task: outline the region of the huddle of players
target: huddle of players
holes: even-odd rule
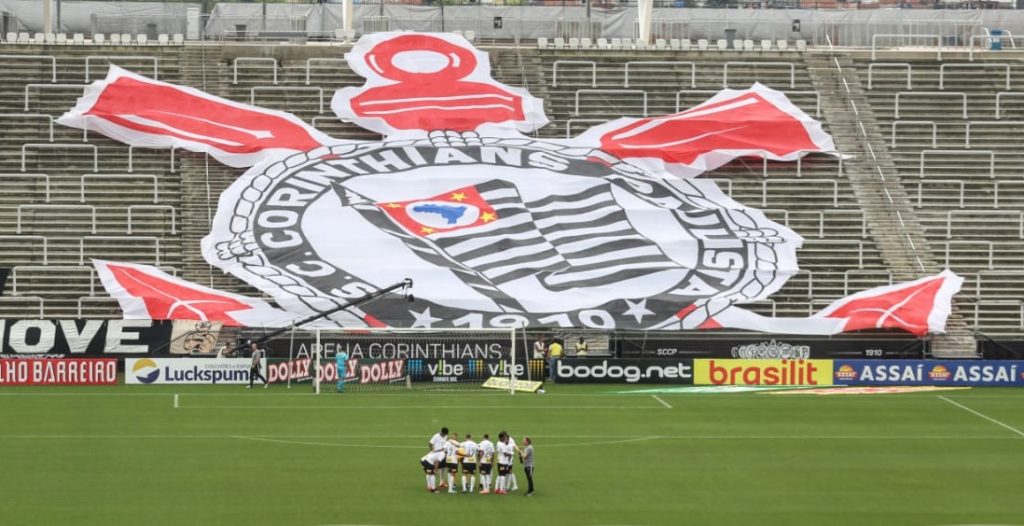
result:
[[[520,452],[514,441],[505,431],[499,432],[497,444],[490,442],[488,433],[483,435],[483,440],[478,443],[473,440],[471,434],[466,434],[464,440],[460,442],[456,433],[449,436],[448,428],[444,427],[429,440],[430,451],[419,460],[426,475],[427,490],[433,493],[438,492],[437,475],[441,478],[440,488],[448,487],[448,493],[458,493],[455,489],[455,478],[461,465],[461,485],[462,493],[472,493],[476,485],[476,469],[479,464],[480,479],[482,488],[479,494],[490,494],[492,485],[492,468],[496,459],[498,466],[498,477],[494,486],[494,494],[507,494],[508,490],[517,491],[518,485],[512,469],[514,456]]]

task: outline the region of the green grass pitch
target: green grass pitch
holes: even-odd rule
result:
[[[726,524],[747,525],[877,525],[1024,524],[1024,390],[986,389],[892,395],[834,396],[747,394],[712,395],[616,394],[617,386],[552,386],[545,395],[510,395],[483,391],[307,394],[308,387],[246,390],[239,386],[120,386],[105,388],[17,388],[0,390],[0,436],[3,444],[1,525],[345,525],[628,525]],[[528,435],[536,440],[536,496],[427,494],[418,462],[428,438],[444,424],[459,434],[508,431],[518,438]],[[521,491],[527,481],[516,465]]]

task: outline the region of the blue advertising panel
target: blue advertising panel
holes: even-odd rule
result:
[[[833,381],[835,385],[868,385],[911,386],[915,385],[950,386],[1024,386],[1024,361],[998,360],[846,360],[838,359],[833,361]]]

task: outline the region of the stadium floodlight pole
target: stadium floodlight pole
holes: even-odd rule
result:
[[[413,279],[407,278],[402,281],[348,302],[332,309],[316,314],[294,322],[290,325],[270,332],[250,342],[259,345],[287,331],[292,330],[301,326],[329,316],[335,313],[352,308],[376,299],[391,292],[401,289],[405,291],[406,298],[410,301],[414,300],[412,295],[407,290],[413,287]]]

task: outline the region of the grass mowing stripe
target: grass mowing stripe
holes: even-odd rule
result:
[[[633,436],[598,435],[535,435],[535,438],[550,439],[575,439],[616,438],[606,443],[618,443],[656,439],[671,440],[798,440],[1019,440],[1015,437],[1003,435],[997,436],[951,435],[810,435],[683,435]],[[311,435],[239,435],[227,434],[193,435],[69,435],[21,434],[23,435],[0,435],[0,440],[145,440],[219,439],[242,438],[251,440],[332,438],[341,439],[379,439],[379,436]],[[422,439],[422,436],[410,436],[396,437],[389,438],[411,438]],[[546,443],[545,447],[553,446]],[[422,449],[421,445],[414,448]]]
[[[1024,437],[1024,433],[1020,430],[968,407],[942,396],[937,397],[964,410],[998,425],[1013,432],[1022,437]]]

